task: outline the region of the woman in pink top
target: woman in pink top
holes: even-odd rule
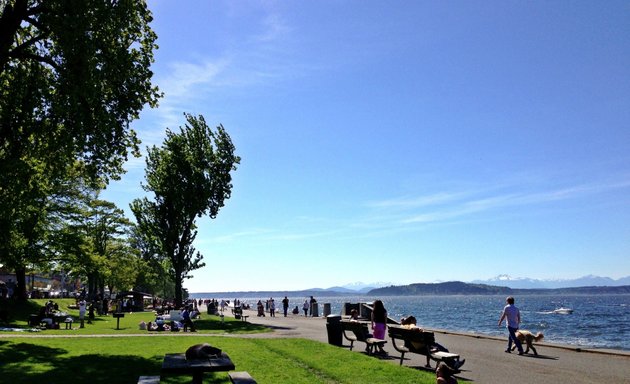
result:
[[[384,340],[387,326],[387,313],[381,300],[376,300],[373,304],[373,309],[371,317],[371,325],[373,333],[373,337],[375,338]],[[382,347],[382,345],[379,345],[379,353],[386,353]]]

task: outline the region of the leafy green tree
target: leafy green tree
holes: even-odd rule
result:
[[[67,166],[79,159],[85,179],[96,184],[119,178],[129,154],[138,155],[139,140],[129,126],[145,105],[155,106],[160,95],[156,87],[151,84],[153,55],[156,36],[149,26],[152,18],[145,1],[64,0],[0,0],[0,261],[16,270],[21,297],[25,297],[24,269],[37,257],[32,252],[42,241],[42,232],[24,230],[37,227],[33,223],[40,220],[42,203],[67,170]]]
[[[106,285],[112,292],[114,289],[125,290],[132,288],[142,263],[138,251],[131,246],[130,238],[132,223],[124,216],[124,212],[113,203],[98,199],[98,191],[90,191],[83,196],[82,205],[76,205],[74,210],[66,217],[65,240],[59,241],[64,247],[58,252],[63,255],[66,268],[74,270],[87,278],[87,283],[90,300],[94,298],[98,292],[104,293]]]
[[[141,292],[151,293],[156,296],[165,298],[170,297],[174,297],[175,291],[175,286],[172,275],[170,273],[169,261],[163,256],[158,248],[159,242],[151,234],[147,229],[141,230],[137,224],[133,228],[133,232],[130,240],[133,248],[139,251],[142,262],[142,268],[139,269],[137,279],[134,285],[135,289]]]
[[[185,113],[187,123],[178,134],[167,129],[165,142],[160,148],[154,146],[148,150],[147,162],[144,190],[153,193],[153,202],[146,198],[134,200],[131,205],[139,230],[145,233],[147,237],[155,240],[160,253],[170,261],[170,266],[175,284],[175,304],[179,306],[182,302],[182,289],[183,279],[190,277],[189,272],[204,266],[202,261],[203,257],[192,245],[197,234],[196,227],[196,218],[206,215],[214,219],[227,198],[231,197],[232,183],[231,173],[240,162],[240,158],[234,154],[235,148],[230,137],[221,124],[214,131],[208,127],[203,116],[196,117]]]

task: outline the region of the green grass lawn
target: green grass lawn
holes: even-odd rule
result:
[[[238,337],[246,333],[268,331],[262,327],[227,318],[222,323],[217,316],[203,315],[202,320],[197,322],[200,332],[194,336],[172,337],[173,333],[152,333],[152,337],[142,337],[149,332],[138,330],[138,322],[155,319],[153,313],[131,313],[121,319],[120,330],[116,330],[116,320],[110,317],[98,318],[83,329],[65,330],[46,330],[32,335],[37,337],[22,338],[16,337],[0,338],[0,381],[14,384],[40,382],[65,384],[82,383],[136,383],[140,375],[159,375],[163,354],[183,352],[193,344],[205,342],[221,349],[229,355],[239,371],[247,371],[260,383],[434,383],[435,379],[432,373],[405,367],[357,352],[310,340],[289,338],[275,339]],[[207,374],[204,383],[229,383],[226,372],[212,375]],[[163,383],[175,383],[190,382],[190,377],[176,376],[163,379]],[[42,303],[31,301],[25,311],[27,319],[29,311]],[[86,337],[44,337],[53,334],[60,335],[83,335]],[[14,319],[11,325],[19,327],[21,320]]]

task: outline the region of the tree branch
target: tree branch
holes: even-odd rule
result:
[[[61,69],[59,65],[55,62],[51,58],[25,52],[23,53],[17,53],[19,54],[11,53],[10,52],[9,57],[16,58],[30,59],[48,64],[56,70],[60,70]]]

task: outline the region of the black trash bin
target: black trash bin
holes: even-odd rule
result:
[[[328,315],[327,318],[327,324],[326,324],[328,339],[329,344],[339,346],[343,346],[342,339],[343,335],[342,334],[343,331],[341,325],[341,315]]]

